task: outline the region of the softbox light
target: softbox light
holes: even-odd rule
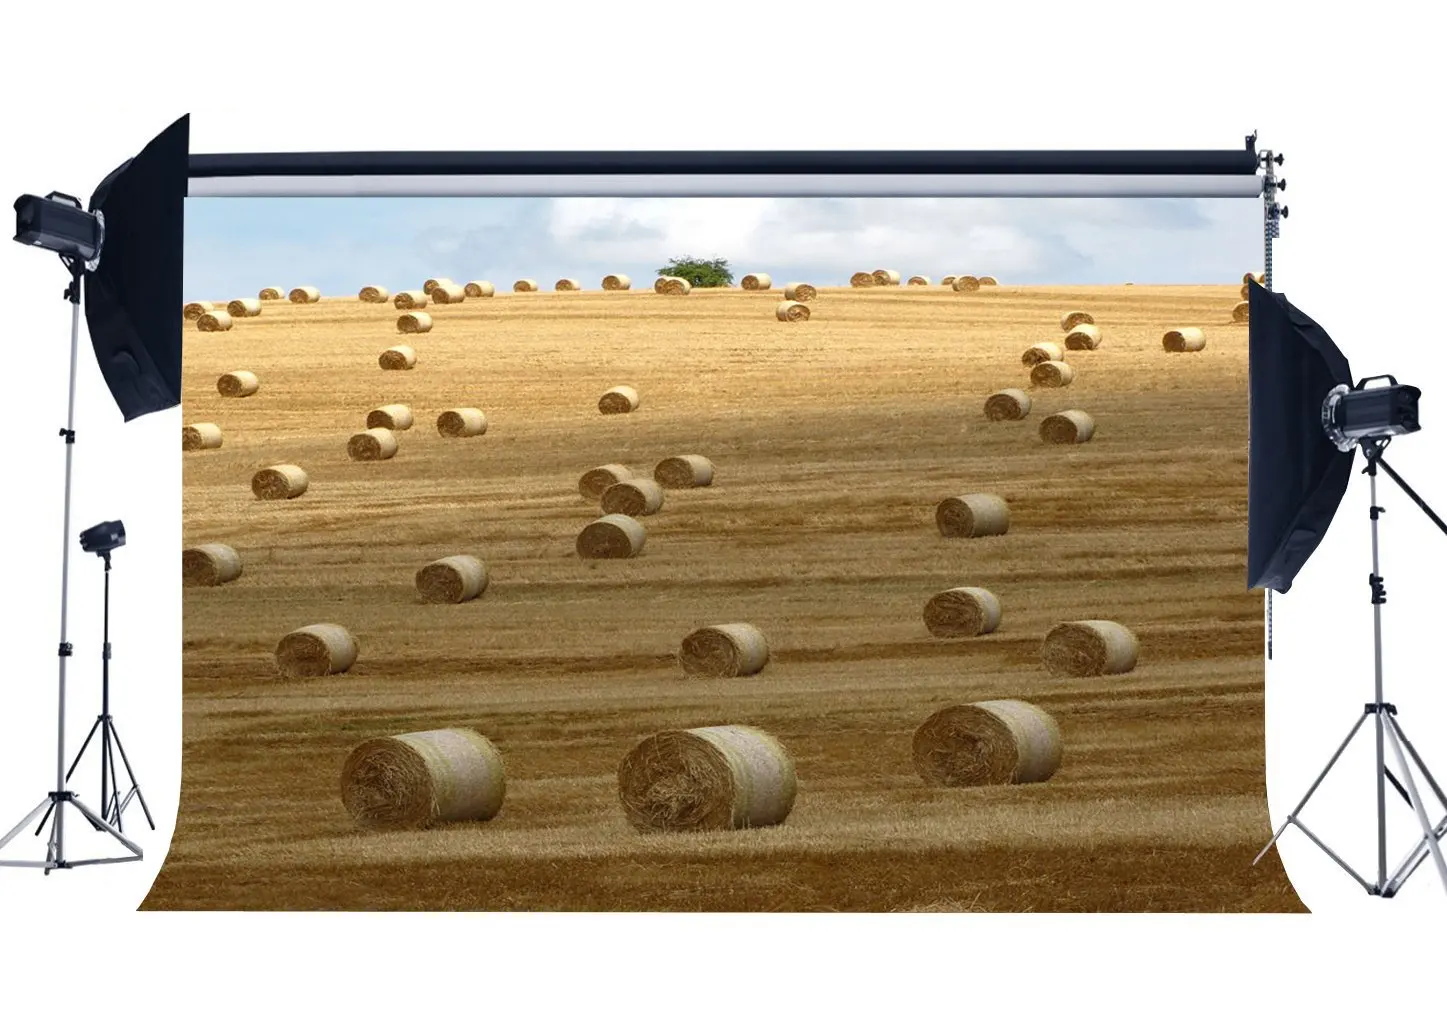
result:
[[[188,184],[189,116],[183,116],[150,142],[140,154],[121,165],[101,182],[90,199],[90,210],[104,216],[105,240],[98,268],[85,276],[85,315],[99,368],[126,421],[177,405],[180,399],[182,281],[185,198]]]
[[[1347,488],[1356,451],[1342,452],[1328,437],[1322,422],[1322,406],[1329,392],[1340,384],[1352,385],[1348,361],[1324,330],[1281,295],[1252,283],[1249,292],[1249,369],[1248,586],[1286,593],[1294,578],[1321,541]]]

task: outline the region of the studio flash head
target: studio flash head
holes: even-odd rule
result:
[[[85,552],[105,555],[117,548],[124,546],[127,541],[123,522],[119,520],[102,522],[80,533],[80,543]]]

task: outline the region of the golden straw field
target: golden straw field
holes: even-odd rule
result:
[[[184,544],[227,543],[245,564],[236,582],[184,591],[184,782],[174,843],[144,907],[154,909],[337,909],[893,911],[1303,911],[1274,851],[1256,869],[1250,861],[1271,834],[1264,792],[1262,594],[1246,591],[1247,326],[1230,322],[1239,287],[821,288],[806,323],[777,320],[782,291],[700,290],[670,298],[650,290],[514,293],[499,276],[496,297],[428,307],[430,332],[399,335],[396,308],[324,291],[320,303],[269,302],[222,333],[186,328],[182,420],[220,426],[223,445],[184,454]],[[757,725],[777,737],[795,759],[799,793],[780,827],[643,835],[629,825],[618,798],[618,765],[639,740],[655,732],[729,724]],[[496,819],[407,833],[358,828],[339,798],[342,762],[364,739],[448,727],[474,728],[495,744],[506,765],[506,798]],[[1022,698],[1053,714],[1065,741],[1060,771],[1041,784],[964,788],[928,787],[911,763],[915,728],[948,704]],[[601,510],[577,491],[580,474],[610,462],[650,477],[657,461],[687,452],[706,455],[717,471],[712,487],[668,491],[637,558],[582,561],[573,540]],[[1061,620],[1117,620],[1140,639],[1134,671],[1091,679],[1050,676],[1040,661],[1043,636]],[[1101,333],[1099,349],[1065,353],[1076,374],[1069,386],[1034,390],[1025,420],[987,422],[984,399],[1005,387],[1031,388],[1020,354],[1036,341],[1064,342],[1059,319],[1070,308],[1091,312]],[[758,676],[690,680],[678,667],[679,643],[697,627],[748,621],[766,634],[772,658]],[[342,624],[357,639],[359,658],[343,675],[280,678],[273,652],[288,632],[318,623]],[[955,586],[987,587],[1001,602],[1000,628],[979,638],[933,639],[921,616],[932,595]],[[412,580],[422,566],[461,553],[484,559],[491,582],[481,597],[456,605],[423,604]],[[934,525],[941,500],[977,491],[1003,495],[1011,509],[1007,535],[947,540]],[[407,403],[417,419],[390,460],[351,461],[346,447],[374,407]],[[249,484],[257,470],[284,462],[304,468],[310,485],[294,500],[256,500]],[[1095,418],[1095,438],[1080,445],[1043,445],[1040,420],[1071,407]],[[483,436],[440,438],[437,415],[467,406],[487,415]],[[1161,335],[1183,325],[1202,328],[1203,352],[1165,354]],[[637,412],[601,415],[598,397],[620,384],[639,391]],[[217,378],[241,369],[260,379],[254,396],[222,398]],[[416,368],[384,372],[377,356],[399,343],[416,348]]]

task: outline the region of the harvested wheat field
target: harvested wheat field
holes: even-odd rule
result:
[[[184,456],[184,543],[226,543],[246,559],[245,577],[223,587],[184,589],[184,785],[174,841],[145,909],[868,910],[957,907],[986,911],[1303,911],[1273,850],[1258,868],[1250,861],[1271,834],[1264,789],[1262,596],[1246,591],[1247,328],[1225,326],[1237,285],[1207,287],[999,288],[988,298],[962,298],[946,286],[820,290],[824,312],[804,327],[781,327],[750,292],[695,288],[688,299],[657,298],[652,291],[509,294],[428,308],[435,325],[414,340],[425,369],[382,371],[375,355],[393,338],[394,315],[350,297],[276,304],[235,331],[186,335],[182,420],[215,422],[227,433],[222,447]],[[794,764],[798,795],[782,824],[720,831],[640,832],[619,798],[619,763],[654,734],[720,726],[756,727],[777,740]],[[341,799],[343,763],[363,742],[448,727],[475,730],[494,745],[506,770],[506,801],[494,818],[382,833],[359,828]],[[915,730],[942,708],[998,699],[1035,704],[1058,723],[1064,758],[1048,782],[970,787],[928,786],[914,767]],[[579,475],[608,461],[641,475],[677,454],[703,454],[717,470],[712,484],[670,492],[636,557],[584,560],[574,542],[600,507],[578,493]],[[991,423],[980,412],[986,396],[1025,381],[1020,348],[1059,339],[1062,313],[1087,310],[1111,339],[1080,359],[1071,386],[1036,389],[1026,424]],[[359,466],[342,449],[368,409],[398,402],[428,419],[463,402],[486,408],[486,438],[446,439],[419,423],[385,465]],[[1090,679],[1051,674],[1041,661],[1044,637],[1059,623],[1116,620],[1138,637],[1139,661],[1129,672]],[[743,623],[767,632],[769,664],[757,677],[692,678],[679,674],[679,642],[700,627]],[[330,622],[350,630],[360,650],[347,672],[304,678],[276,674],[276,644],[294,629]],[[934,638],[919,617],[924,600],[959,585],[988,586],[1004,606],[999,628],[981,637]],[[487,592],[460,606],[428,606],[415,589],[419,568],[457,554],[484,561]],[[1008,536],[941,537],[934,512],[944,498],[996,494],[1010,507]],[[306,469],[308,492],[291,500],[257,501],[248,484],[257,469],[283,460]],[[1100,425],[1089,443],[1044,445],[1033,421],[1067,410],[1087,411]],[[598,415],[598,395],[622,377],[646,392],[647,408],[618,418]],[[215,378],[241,361],[266,378],[265,397],[219,399]],[[1211,329],[1206,352],[1163,355],[1160,333],[1186,324]]]

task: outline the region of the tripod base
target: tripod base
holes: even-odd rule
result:
[[[138,799],[151,830],[155,830],[155,824],[133,772],[112,716],[103,712],[97,718],[66,775],[67,784],[74,773],[97,731],[102,735],[100,743],[102,774],[102,790],[101,819],[122,831],[122,814],[133,799]],[[131,786],[123,796],[120,792],[120,782],[116,757],[117,750]],[[37,835],[46,822],[42,819]]]
[[[51,793],[19,823],[0,839],[0,850],[4,847],[39,817],[49,818],[51,814],[55,814],[49,838],[45,860],[0,860],[0,866],[42,868],[47,876],[51,870],[75,868],[79,866],[140,861],[143,857],[141,848],[103,820],[68,791]],[[63,808],[68,805],[76,809],[98,830],[103,831],[122,844],[131,854],[127,856],[71,860],[65,860],[61,846],[63,817]]]

